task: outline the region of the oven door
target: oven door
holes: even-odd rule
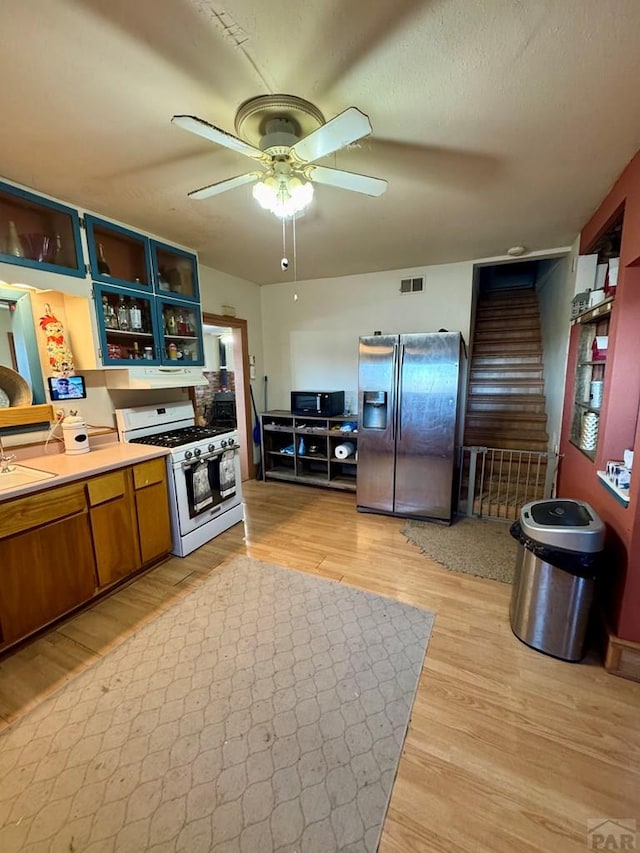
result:
[[[239,474],[237,462],[237,448],[228,448],[222,451],[206,455],[174,466],[174,471],[180,528],[183,535],[240,502],[239,485]]]

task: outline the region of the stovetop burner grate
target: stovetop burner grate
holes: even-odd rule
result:
[[[209,427],[191,426],[137,438],[130,439],[132,443],[136,443],[173,448],[193,443],[215,437],[229,432],[229,428],[217,428]]]

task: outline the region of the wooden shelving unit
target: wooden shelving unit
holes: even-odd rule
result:
[[[357,423],[357,418],[346,416],[323,417],[295,415],[285,410],[275,410],[261,414],[261,444],[263,464],[263,480],[282,480],[348,491],[356,491],[357,459],[353,456],[339,460],[335,455],[336,445],[351,441],[357,448],[357,432],[344,432],[339,428],[348,423]]]

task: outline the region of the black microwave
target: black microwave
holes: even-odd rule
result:
[[[343,414],[345,405],[345,391],[330,391],[326,392],[308,391],[291,391],[291,413],[298,415],[312,415],[330,417]]]

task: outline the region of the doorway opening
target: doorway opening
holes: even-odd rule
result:
[[[255,475],[254,446],[252,436],[252,421],[249,384],[249,365],[247,321],[232,316],[203,313],[204,348],[205,352],[205,375],[210,383],[206,387],[193,389],[193,399],[196,416],[201,423],[232,427],[234,420],[238,433],[240,463],[242,480],[253,479]]]

